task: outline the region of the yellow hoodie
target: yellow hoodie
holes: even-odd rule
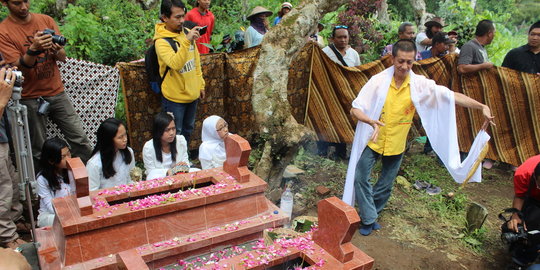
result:
[[[164,23],[159,23],[155,25],[155,33],[154,38],[156,51],[160,68],[160,73],[162,77],[165,72],[167,65],[170,69],[163,81],[161,87],[163,96],[170,101],[178,103],[190,103],[198,99],[202,90],[204,90],[205,84],[202,74],[200,62],[200,55],[194,43],[189,41],[184,33],[175,33],[166,29]],[[170,44],[164,39],[165,37],[172,38],[177,42],[177,51],[176,54]]]

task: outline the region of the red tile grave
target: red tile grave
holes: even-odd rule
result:
[[[42,269],[151,269],[173,263],[180,259],[195,255],[218,250],[222,247],[261,238],[264,229],[282,226],[287,219],[276,206],[263,196],[268,184],[246,168],[251,148],[248,142],[239,136],[231,135],[226,139],[227,159],[223,167],[151,180],[97,191],[88,192],[88,176],[83,164],[78,158],[68,160],[70,179],[75,181],[77,190],[75,195],[52,200],[57,214],[52,227],[36,229],[36,239],[42,244],[38,251]],[[374,261],[352,245],[349,240],[358,226],[359,218],[353,208],[333,198],[319,202],[320,229],[312,237],[319,250],[325,249],[329,252],[320,252],[328,266],[338,266],[342,269],[370,269]],[[318,256],[292,248],[288,256],[274,259],[273,264],[295,257],[301,256],[313,264],[317,263]],[[324,235],[331,230],[330,239]],[[340,227],[337,231],[336,224]]]

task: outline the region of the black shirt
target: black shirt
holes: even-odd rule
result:
[[[540,53],[534,54],[530,49],[529,45],[526,45],[513,49],[507,53],[503,62],[502,66],[505,67],[524,72],[536,74],[536,73],[540,73]]]

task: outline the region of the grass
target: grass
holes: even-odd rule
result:
[[[472,253],[481,256],[487,255],[487,249],[492,246],[500,246],[498,238],[498,224],[488,220],[481,229],[473,232],[466,232],[466,210],[472,200],[468,190],[460,190],[458,185],[451,177],[445,168],[435,158],[419,153],[423,144],[416,142],[408,153],[404,157],[399,174],[407,179],[408,184],[402,185],[396,184],[389,202],[379,218],[387,229],[388,237],[398,241],[424,247],[431,250],[439,249],[445,250],[451,254]],[[316,191],[316,187],[321,185],[330,189],[331,193],[325,197],[336,196],[341,199],[348,164],[344,162],[338,162],[315,155],[308,146],[301,149],[294,160],[294,164],[305,171],[302,181],[300,192],[305,204],[315,206],[317,201],[323,198]],[[423,191],[419,191],[411,187],[415,180],[423,180],[442,188],[441,194],[432,196]],[[372,178],[376,180],[382,165],[378,161],[372,172]],[[497,172],[485,173],[484,179],[497,178]],[[507,203],[502,200],[501,206]],[[455,193],[448,197],[449,192]]]

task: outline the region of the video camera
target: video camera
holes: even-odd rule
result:
[[[516,243],[528,244],[529,243],[540,243],[539,238],[540,234],[540,230],[534,230],[526,231],[523,224],[517,224],[518,231],[516,232],[507,227],[511,218],[507,219],[503,216],[503,213],[518,213],[520,216],[520,218],[523,218],[518,210],[511,208],[513,209],[507,209],[503,211],[504,212],[499,214],[499,218],[504,222],[501,227],[501,238],[502,242],[510,246],[512,246]]]
[[[66,42],[67,44],[67,40],[64,36],[60,35],[56,35],[54,30],[50,29],[46,29],[42,31],[44,35],[47,34],[51,35],[52,37],[52,42],[61,46],[65,46]]]

